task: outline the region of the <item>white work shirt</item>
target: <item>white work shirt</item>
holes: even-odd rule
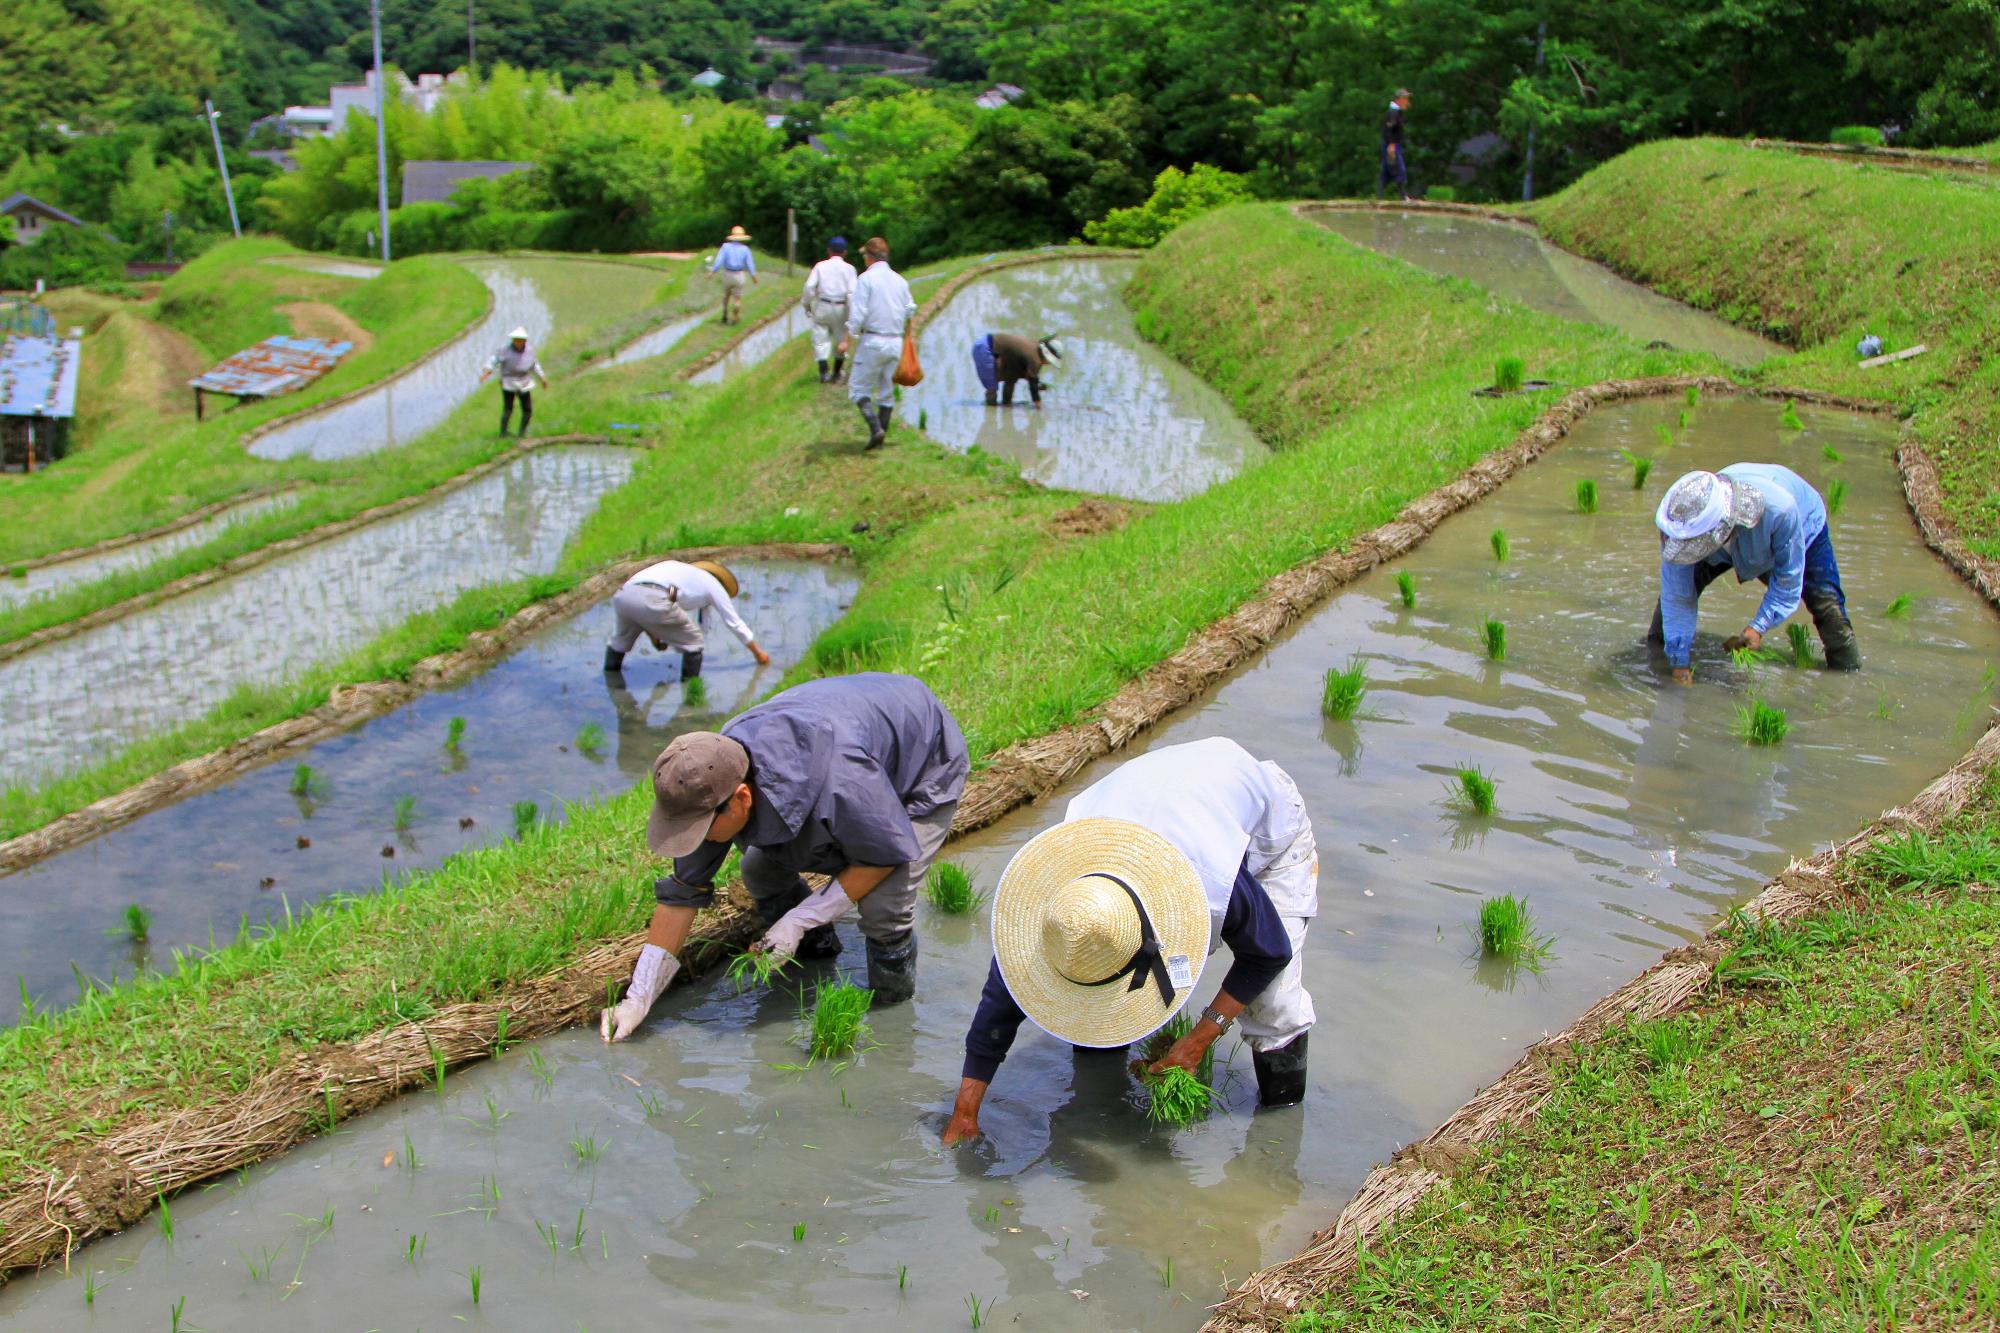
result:
[[[843,257],[831,256],[816,264],[810,271],[803,290],[804,299],[809,307],[817,301],[842,302],[850,299],[857,282],[857,275],[853,266]]]
[[[1187,856],[1199,875],[1215,926],[1226,912],[1239,867],[1247,861],[1251,872],[1272,894],[1274,905],[1282,915],[1312,916],[1317,896],[1307,884],[1292,892],[1264,872],[1289,849],[1309,825],[1296,785],[1277,764],[1258,761],[1232,739],[1218,737],[1153,750],[1126,762],[1071,800],[1064,821],[1092,818],[1123,819],[1157,832]],[[1279,901],[1280,893],[1301,901]]]
[[[916,306],[907,281],[891,268],[887,259],[871,264],[857,279],[849,305],[847,328],[850,335],[865,337],[886,337],[900,339],[914,314]]]
[[[518,392],[531,390],[540,369],[537,357],[531,345],[516,351],[510,342],[490,357],[487,366],[488,371],[499,370],[502,388]]]
[[[628,586],[633,583],[648,584],[666,589],[690,616],[697,619],[701,610],[708,607],[715,608],[724,625],[747,646],[754,641],[754,633],[737,611],[726,589],[714,575],[686,562],[667,560],[645,568],[628,580]]]

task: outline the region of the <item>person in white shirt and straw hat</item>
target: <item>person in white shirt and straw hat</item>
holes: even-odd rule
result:
[[[742,297],[747,285],[759,281],[754,256],[750,246],[751,237],[741,225],[733,226],[711,263],[710,272],[718,276],[723,288],[722,323],[740,322]]]
[[[705,611],[713,609],[762,666],[771,660],[733,604],[741,589],[733,572],[720,562],[667,560],[652,565],[631,576],[611,600],[617,623],[606,648],[603,670],[608,675],[622,672],[624,660],[643,633],[659,651],[677,650],[680,654],[682,680],[694,679],[701,674],[705,642],[702,620]]]
[[[518,326],[510,332],[508,344],[492,355],[478,380],[483,384],[497,369],[501,376],[503,402],[499,433],[503,438],[507,433],[510,418],[517,399],[521,410],[520,437],[526,438],[532,414],[532,388],[537,377],[545,389],[550,384],[529,344],[528,329]]]
[[[1233,962],[1197,1023],[1151,1065],[1154,1073],[1175,1065],[1192,1073],[1213,1042],[1239,1024],[1252,1051],[1261,1106],[1294,1105],[1304,1097],[1308,1033],[1316,1015],[1303,982],[1303,948],[1308,924],[1317,911],[1318,856],[1309,818],[1295,784],[1276,763],[1258,761],[1233,740],[1214,738],[1152,751],[1128,762],[1071,801],[1063,822],[1037,836],[1009,861],[993,897],[992,922],[995,956],[967,1038],[961,1083],[943,1140],[948,1146],[979,1135],[978,1109],[1023,1020],[1076,1047],[1119,1049],[1155,1033],[1192,999],[1214,944],[1228,944]]]

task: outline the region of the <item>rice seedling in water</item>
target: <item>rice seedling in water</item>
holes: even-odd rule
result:
[[[537,803],[527,800],[513,802],[512,809],[516,839],[523,837],[535,824],[538,812]]]
[[[1681,429],[1685,430],[1692,426],[1694,418],[1692,412],[1686,409],[1682,409],[1678,414],[1678,424]]]
[[[1828,462],[1839,463],[1843,461],[1842,455],[1831,445],[1825,445],[1822,449],[1822,455]]]
[[[1636,490],[1643,489],[1654,461],[1650,457],[1638,455],[1627,449],[1624,453],[1632,468],[1632,488]]]
[[[164,1238],[171,1244],[174,1237],[174,1222],[171,1208],[164,1197],[163,1192],[156,1192],[156,1201],[158,1208],[157,1223]]]
[[[1800,668],[1810,667],[1814,661],[1809,632],[1804,625],[1794,622],[1787,625],[1787,635],[1792,664]]]
[[[1149,1072],[1141,1078],[1148,1094],[1147,1114],[1150,1121],[1176,1128],[1184,1128],[1199,1121],[1208,1113],[1213,1095],[1212,1089],[1193,1074],[1177,1066],[1172,1066],[1156,1075]]]
[[[420,1169],[420,1159],[407,1132],[405,1132],[401,1164],[404,1169],[413,1173]]]
[[[1365,663],[1357,656],[1350,658],[1345,668],[1329,668],[1323,677],[1322,712],[1328,718],[1345,721],[1353,717],[1368,688]]]
[[[1576,508],[1579,513],[1587,515],[1596,513],[1598,508],[1597,482],[1593,479],[1580,479],[1575,482],[1574,491]]]
[[[1908,614],[1913,607],[1913,598],[1907,593],[1898,595],[1886,606],[1884,613],[1886,617],[1899,618]]]
[[[459,749],[466,727],[466,720],[460,716],[454,716],[449,721],[444,745],[447,750],[455,752]]]
[[[578,1134],[572,1137],[571,1148],[580,1165],[591,1165],[598,1161],[611,1144],[607,1143],[601,1145],[591,1136]]]
[[[927,430],[927,409],[920,409],[919,418],[919,431]]]
[[[427,1232],[409,1234],[406,1250],[406,1263],[414,1267],[418,1259],[422,1257],[427,1247]]]
[[[97,1278],[98,1274],[97,1270],[86,1267],[84,1297],[87,1306],[94,1307],[94,1300],[98,1289]]]
[[[795,1243],[803,1241],[806,1231],[806,1225],[801,1222],[794,1224],[792,1230],[792,1237]]]
[[[1488,617],[1482,620],[1480,632],[1482,643],[1490,660],[1503,661],[1506,655],[1506,627],[1504,623]]]
[[[873,999],[873,991],[843,979],[831,984],[822,983],[815,988],[815,999],[807,1021],[809,1050],[814,1059],[848,1054],[869,1031],[865,1018]]]
[[[468,1272],[472,1303],[478,1305],[481,1297],[482,1281],[482,1270],[480,1266],[472,1265]]]
[[[648,1117],[656,1116],[662,1113],[663,1105],[662,1100],[658,1094],[650,1094],[642,1090],[637,1095],[643,1111]]]
[[[595,757],[604,744],[605,734],[602,726],[594,722],[582,724],[573,741],[577,751],[588,757]]]
[[[539,1048],[532,1048],[529,1053],[529,1062],[531,1070],[540,1080],[545,1088],[552,1086],[553,1078],[553,1072]]]
[[[1406,571],[1400,570],[1395,573],[1394,578],[1402,605],[1407,609],[1414,609],[1417,604],[1416,582],[1413,575]]]
[[[998,1205],[989,1205],[985,1211],[983,1222],[990,1224],[998,1221],[1000,1217],[1000,1211]]]
[[[1700,399],[1700,390],[1698,385],[1688,385],[1685,391],[1685,404],[1690,408],[1698,406]]]
[[[1495,367],[1495,387],[1503,392],[1512,392],[1520,389],[1525,379],[1525,361],[1519,357],[1509,356],[1497,359]]]
[[[898,1264],[898,1288],[899,1292],[906,1290],[908,1269],[906,1264]]]
[[[533,1224],[553,1259],[559,1257],[560,1251],[560,1237],[554,1225],[535,1220]]]
[[[965,914],[977,910],[985,900],[984,894],[974,890],[968,873],[959,865],[945,860],[932,865],[926,876],[925,887],[926,897],[933,907],[948,914]]]
[[[393,821],[396,831],[405,832],[412,826],[417,805],[417,797],[412,794],[397,796],[393,804]]]
[[[324,794],[326,787],[326,782],[323,775],[309,765],[301,763],[295,769],[291,779],[289,790],[291,795],[299,798],[318,797]]]
[[[966,1298],[966,1304],[970,1314],[970,1327],[976,1330],[983,1326],[983,1313],[985,1309],[985,1303],[975,1294],[969,1293]]]
[[[1509,559],[1510,548],[1507,536],[1503,529],[1495,529],[1491,534],[1489,539],[1496,561],[1505,562]]]
[[[1835,478],[1828,485],[1825,498],[1829,515],[1836,515],[1841,511],[1848,488],[1845,480]]]
[[[758,951],[742,953],[732,960],[725,974],[735,983],[739,992],[749,983],[767,987],[790,960],[777,957],[768,953]]]
[[[1805,427],[1797,412],[1795,402],[1787,400],[1781,417],[1780,426],[1782,430],[1791,431],[1803,431]]]
[[[181,1333],[184,1308],[186,1299],[184,1295],[177,1299],[171,1309],[170,1316],[170,1333]]]
[[[1662,448],[1671,448],[1674,442],[1672,432],[1666,425],[1660,424],[1655,427],[1656,436]]]
[[[1736,732],[1740,738],[1753,745],[1774,745],[1783,740],[1789,728],[1785,711],[1754,699],[1749,705],[1739,707],[1737,711]]]
[[[705,707],[708,701],[705,679],[698,676],[683,682],[683,700],[689,707]]]
[[[1167,1260],[1161,1275],[1162,1287],[1170,1289],[1174,1286],[1174,1274],[1175,1268],[1174,1261],[1171,1257]]]
[[[149,940],[151,916],[150,910],[139,904],[133,902],[124,909],[122,926],[106,933],[111,934],[122,934],[135,944],[144,944]]]
[[[1462,766],[1454,771],[1452,784],[1450,788],[1451,798],[1455,803],[1475,814],[1483,816],[1490,815],[1495,807],[1496,782],[1475,766]]]
[[[1482,951],[1487,955],[1527,967],[1538,972],[1541,960],[1549,954],[1553,944],[1540,934],[1524,899],[1509,894],[1487,899],[1481,906],[1477,929]]]

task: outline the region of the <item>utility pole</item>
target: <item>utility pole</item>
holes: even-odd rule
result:
[[[1528,129],[1525,156],[1525,167],[1522,198],[1525,203],[1533,200],[1533,172],[1535,145],[1535,123],[1531,118]],[[1538,23],[1538,28],[1535,67],[1535,73],[1538,77],[1544,69],[1544,44],[1546,24],[1545,19]]]
[[[380,0],[371,0],[371,15],[375,92],[375,114],[377,129],[378,207],[382,261],[385,265],[392,259],[389,226],[386,160],[385,77],[383,68],[380,11]]]
[[[468,73],[476,80],[476,50],[474,8],[474,0],[467,0]]]
[[[214,148],[223,185],[234,237],[240,239],[242,235],[233,196],[233,190],[219,134],[219,114],[214,110],[211,99],[204,98],[204,105],[213,140]]]

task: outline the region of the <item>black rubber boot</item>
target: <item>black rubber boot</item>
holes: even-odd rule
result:
[[[873,1004],[877,1006],[892,1005],[909,1001],[914,995],[918,946],[914,931],[908,931],[895,941],[885,944],[872,939],[867,940],[868,986],[873,993]]]
[[[681,656],[681,680],[686,681],[698,678],[701,674],[704,653],[698,651],[692,652],[682,651]]]
[[[997,393],[993,390],[986,390],[984,396],[984,404],[989,407],[998,405]]]
[[[530,423],[533,411],[531,396],[523,393],[521,400],[521,419],[518,437],[525,439],[528,435]]]
[[[622,672],[622,663],[626,654],[606,646],[603,670],[605,674],[616,674]]]
[[[886,432],[876,419],[876,413],[870,400],[862,400],[857,405],[870,433],[866,448],[873,449],[882,445]]]
[[[878,407],[877,413],[879,434],[875,441],[878,444],[885,439],[890,428],[893,408],[887,405]]]
[[[835,958],[842,952],[843,946],[832,924],[811,929],[805,933],[795,956],[803,960],[823,960]],[[797,880],[791,890],[765,899],[754,900],[757,913],[765,928],[769,928],[809,895],[803,880]]]
[[[828,361],[821,359],[816,362],[818,372],[819,382],[825,385],[829,380],[829,374]]]
[[[499,433],[501,437],[507,436],[511,419],[513,407],[512,401],[503,400],[503,408],[500,421]]]
[[[1861,669],[1862,661],[1853,627],[1839,599],[1829,591],[1816,590],[1805,598],[1806,604],[1822,643],[1828,669],[1847,672]]]
[[[1268,1052],[1253,1052],[1253,1064],[1259,1091],[1260,1107],[1270,1108],[1294,1105],[1302,1101],[1305,1095],[1309,1033],[1302,1033],[1284,1047]]]
[[[843,365],[845,358],[837,355],[833,358],[830,378],[832,382],[837,383],[843,382]]]

